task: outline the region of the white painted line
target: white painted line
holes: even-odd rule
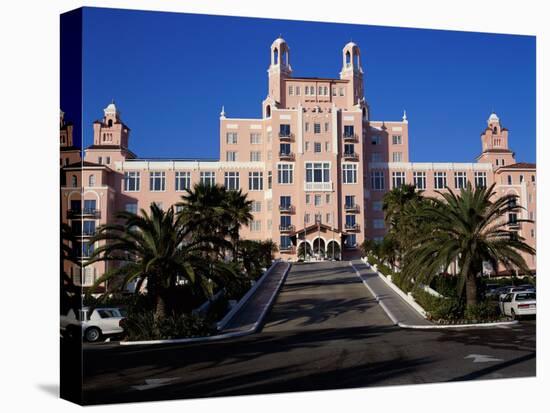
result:
[[[473,359],[474,364],[475,363],[479,363],[494,362],[503,361],[503,359],[501,359],[486,355],[475,354],[471,354],[463,358],[466,359]]]
[[[162,379],[146,379],[145,381],[146,385],[142,385],[132,386],[134,389],[142,391],[143,390],[147,390],[160,387],[167,385],[171,382],[178,379],[179,378],[164,378]]]
[[[450,324],[442,325],[438,324],[426,325],[411,325],[403,323],[399,323],[398,326],[402,328],[413,329],[447,329],[474,328],[495,327],[499,327],[513,325],[518,323],[518,321],[507,321],[503,322],[482,323],[470,324]]]

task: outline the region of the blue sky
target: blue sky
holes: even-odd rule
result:
[[[342,47],[351,39],[361,47],[366,96],[373,120],[398,120],[406,108],[410,127],[410,156],[412,161],[472,161],[480,150],[480,136],[491,110],[495,110],[511,134],[511,143],[518,161],[535,162],[535,37],[309,22],[86,8],[83,14],[83,111],[84,141],[87,146],[92,142],[92,122],[102,116],[102,110],[113,98],[121,111],[123,121],[132,129],[130,147],[139,157],[217,158],[219,153],[219,112],[223,104],[228,117],[261,117],[261,102],[267,94],[267,71],[270,44],[281,33],[291,48],[291,63],[296,76],[339,77]]]

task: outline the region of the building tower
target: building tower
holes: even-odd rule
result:
[[[273,104],[276,107],[285,107],[285,79],[292,76],[292,69],[290,63],[290,50],[286,42],[283,38],[279,37],[271,44],[271,56],[270,65],[268,71],[269,82],[268,89],[268,96],[264,103],[264,117],[268,119],[271,115],[270,111]]]
[[[499,167],[515,163],[514,153],[509,149],[508,142],[508,131],[506,128],[502,128],[499,117],[493,111],[487,121],[487,127],[481,135],[482,153],[477,157],[478,162],[490,163],[495,167]]]
[[[350,81],[347,93],[348,99],[347,106],[353,106],[358,105],[363,106],[364,102],[363,77],[363,71],[361,65],[360,49],[354,42],[348,42],[343,49],[343,65],[340,74],[340,78]]]

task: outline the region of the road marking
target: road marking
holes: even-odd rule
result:
[[[163,378],[161,379],[146,379],[145,381],[146,385],[142,385],[132,386],[134,389],[142,391],[143,390],[147,390],[167,385],[171,382],[175,380],[177,380],[177,378]]]
[[[478,363],[493,362],[503,361],[503,359],[499,359],[491,356],[485,355],[475,354],[471,354],[463,358],[466,359],[472,358],[474,363]]]

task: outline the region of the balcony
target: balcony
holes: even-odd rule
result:
[[[357,243],[355,244],[349,245],[351,244],[345,244],[345,242],[343,247],[346,251],[347,250],[357,249],[358,248],[358,244]]]
[[[355,152],[344,152],[343,155],[344,160],[353,161],[358,161],[359,159],[359,155]]]
[[[294,232],[294,225],[280,225],[279,228],[280,233],[289,233]]]
[[[356,232],[360,230],[360,228],[359,224],[355,224],[357,223],[353,224],[345,224],[345,229],[348,231],[352,232]]]
[[[290,142],[294,140],[294,134],[290,133],[280,132],[279,135],[279,140],[282,142]]]
[[[77,219],[85,217],[86,218],[92,218],[99,219],[101,215],[100,210],[94,209],[87,208],[83,209],[78,209],[68,210],[67,213],[67,218],[70,219]]]
[[[347,204],[344,206],[345,212],[352,213],[359,213],[359,206],[356,204]]]
[[[295,211],[294,206],[292,205],[279,205],[279,211],[282,213],[293,214]]]
[[[279,251],[282,253],[294,253],[295,251],[295,247],[292,245],[288,245],[284,246],[283,245],[279,246]]]
[[[324,191],[332,191],[332,182],[305,182],[304,185],[304,190],[307,191],[323,192]]]
[[[279,152],[279,156],[280,160],[294,161],[295,158],[294,153],[290,152]]]
[[[350,134],[344,134],[343,137],[344,142],[349,143],[357,143],[358,141],[358,135],[354,133]]]

